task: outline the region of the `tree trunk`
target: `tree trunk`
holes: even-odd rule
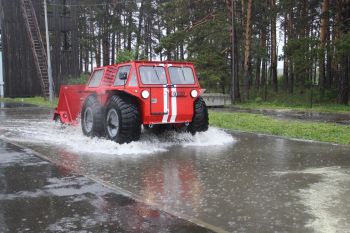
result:
[[[166,50],[166,52],[167,60],[170,61],[171,59],[171,51],[168,47]],[[166,36],[170,35],[171,31],[169,27],[167,27],[166,30]]]
[[[101,39],[99,39],[97,40],[96,51],[96,63],[97,67],[100,67],[101,65]]]
[[[261,78],[260,80],[261,74],[261,51],[259,51],[259,53],[257,55],[256,65],[256,69],[255,86],[258,91],[259,90],[261,82]],[[264,33],[262,28],[260,31],[259,45],[260,49],[262,49],[265,41],[264,41],[265,39],[263,33]]]
[[[127,32],[128,30],[127,39],[127,50],[131,51],[132,47],[131,48],[132,44],[132,32],[133,16],[133,12],[131,4],[133,3],[129,2],[128,17],[128,28]]]
[[[271,19],[271,69],[272,83],[274,91],[276,92],[278,91],[277,70],[277,40],[276,35],[276,12],[275,14],[276,9],[275,8],[276,3],[275,1],[277,0],[271,0],[270,2],[271,6],[271,10],[273,13]]]
[[[231,93],[231,99],[232,103],[234,103],[239,100],[239,83],[238,74],[237,47],[236,26],[236,4],[235,0],[227,0],[226,4],[227,8],[227,12],[229,13],[228,18],[231,22],[231,26],[228,31],[230,32],[231,40],[231,55],[230,53],[231,59],[231,89],[230,87]]]
[[[111,53],[111,57],[110,61],[111,59],[111,64],[114,64],[115,62],[116,57],[115,56],[115,52],[116,38],[116,34],[114,31],[112,34],[111,47],[111,51],[112,49]]]
[[[102,16],[103,21],[102,30],[102,45],[103,61],[103,65],[106,66],[110,64],[110,24],[110,20],[109,22],[111,16],[109,6],[110,5],[106,4],[105,9],[105,15]]]
[[[142,0],[141,3],[139,10],[138,27],[136,37],[136,47],[135,49],[136,55],[135,59],[138,60],[139,58],[139,51],[141,43],[141,36],[143,21],[144,4],[144,0]]]
[[[283,86],[285,91],[289,89],[289,85],[288,66],[288,57],[286,53],[284,55],[283,75],[283,81],[284,79]],[[284,33],[284,45],[286,46],[288,42],[288,29],[289,17],[287,13],[284,18],[285,18]]]
[[[326,86],[326,72],[325,67],[326,69],[325,58],[325,46],[328,30],[328,24],[329,16],[328,18],[329,4],[329,0],[323,0],[322,7],[321,17],[320,34],[320,48],[321,50],[319,63],[320,69],[320,74],[319,72],[320,77],[320,81],[321,95],[323,96],[324,94],[324,90]]]
[[[341,65],[340,63],[341,69],[341,73],[339,83],[338,97],[337,100],[338,104],[342,104],[347,105],[349,100],[349,74],[350,60],[350,56],[348,55],[346,55],[342,60]]]
[[[247,10],[246,25],[245,30],[244,57],[244,79],[243,84],[244,82],[244,87],[243,96],[245,102],[249,99],[249,86],[251,75],[250,71],[251,67],[250,55],[251,51],[251,45],[252,25],[252,21],[251,23],[252,15],[252,0],[248,0]]]
[[[104,33],[104,35],[102,41],[103,58],[103,65],[105,66],[109,65],[110,60],[109,55],[109,44],[110,46],[109,41],[109,35],[108,33]]]
[[[287,55],[288,73],[288,84],[289,88],[288,89],[290,94],[292,94],[294,90],[294,66],[292,57],[288,57]],[[293,26],[293,21],[294,15],[293,17],[293,12],[292,9],[288,16],[288,26],[287,24],[288,30],[288,41],[293,39],[293,31],[294,33]]]
[[[347,105],[349,100],[349,87],[350,65],[350,48],[345,46],[341,49],[344,50],[339,52],[341,57],[340,60],[340,65],[339,63],[340,69],[338,94],[337,103]],[[341,38],[345,35],[349,33],[350,29],[350,1],[348,0],[346,1],[338,1],[338,14],[339,14],[338,18],[340,23],[339,28],[339,38]]]

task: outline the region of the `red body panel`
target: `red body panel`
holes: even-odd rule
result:
[[[80,114],[82,102],[89,93],[85,93],[84,91],[85,89],[85,85],[71,85],[67,86],[61,86],[60,90],[60,94],[57,108],[55,109],[54,118],[55,120],[57,116],[60,116],[61,122],[66,123],[74,123]]]
[[[96,94],[102,105],[106,105],[110,96],[118,92],[122,92],[136,97],[139,103],[141,118],[143,124],[174,124],[187,123],[191,122],[194,112],[194,101],[199,97],[193,98],[190,91],[197,90],[198,96],[203,92],[199,85],[194,67],[192,63],[182,62],[160,62],[136,61],[127,63],[96,68],[94,72],[100,70],[104,70],[103,76],[99,84],[95,87],[89,87],[90,79],[87,85],[80,85],[62,86],[60,90],[59,102],[55,112],[55,117],[59,115],[63,123],[74,123],[79,116],[82,106],[86,97],[91,94]],[[164,67],[166,74],[167,84],[143,84],[140,77],[139,66],[157,66]],[[195,79],[195,83],[190,85],[172,85],[170,81],[168,69],[170,66],[191,68]],[[114,86],[114,81],[116,77],[119,67],[127,65],[131,66],[129,76],[124,85]],[[149,91],[150,97],[146,99],[142,98],[141,93],[145,90]],[[136,75],[136,84],[131,82],[132,75]]]

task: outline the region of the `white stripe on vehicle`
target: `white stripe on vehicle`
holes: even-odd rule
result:
[[[177,96],[176,87],[175,84],[173,88],[171,88],[171,106],[172,110],[170,122],[173,123],[176,121],[177,113]]]
[[[166,85],[164,85],[163,90],[163,106],[164,106],[163,110],[164,114],[163,116],[162,123],[167,123],[168,118],[169,114],[168,107],[168,89]]]

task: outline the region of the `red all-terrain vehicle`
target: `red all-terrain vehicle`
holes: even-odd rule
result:
[[[73,124],[77,122],[77,118],[81,115],[81,124],[83,133],[88,136],[104,136],[119,143],[126,143],[139,140],[141,132],[141,125],[156,132],[161,132],[170,128],[185,128],[191,133],[206,131],[208,127],[208,111],[205,103],[200,96],[203,92],[199,84],[193,64],[186,62],[160,62],[135,61],[126,63],[96,68],[86,85],[77,85],[61,86],[58,105],[54,114],[54,119],[59,120],[63,123]]]

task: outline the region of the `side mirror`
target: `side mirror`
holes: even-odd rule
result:
[[[128,76],[128,73],[127,72],[123,72],[119,74],[119,79],[122,80],[127,80]]]

